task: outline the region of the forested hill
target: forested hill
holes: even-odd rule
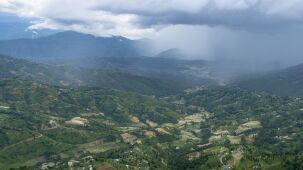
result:
[[[68,86],[78,87],[79,86],[101,87],[104,88],[113,88],[145,94],[152,95],[162,96],[174,94],[180,92],[189,86],[187,86],[174,82],[161,79],[143,77],[120,72],[106,70],[78,68],[64,65],[50,65],[30,62],[22,59],[16,59],[11,57],[0,55],[0,78],[19,78],[36,81],[37,82],[49,83],[53,85]]]
[[[71,31],[65,31],[67,32],[62,32],[52,35],[35,39],[27,39],[5,40],[0,41],[0,52],[3,54],[20,58],[24,58],[32,60],[55,59],[70,58],[90,56],[101,56],[99,57],[107,56],[114,57],[118,56],[121,57],[138,56],[139,52],[136,46],[136,42],[123,37],[96,37],[92,35],[85,34]]]
[[[255,75],[248,75],[247,77],[243,77],[235,81],[234,85],[245,89],[262,92],[266,92],[272,94],[283,96],[288,96],[303,97],[303,64],[295,66],[283,70],[275,71],[274,71],[270,73]]]
[[[149,97],[131,93],[108,89],[83,89],[61,88],[44,85],[21,80],[0,80],[0,169],[8,169],[12,167],[18,167],[22,165],[41,165],[41,161],[45,160],[60,161],[61,166],[67,166],[68,159],[75,159],[81,155],[90,145],[85,146],[80,144],[88,143],[96,141],[100,148],[104,142],[112,142],[104,151],[108,150],[117,146],[123,147],[123,144],[115,143],[115,141],[121,139],[120,134],[124,131],[123,127],[131,126],[138,120],[143,122],[147,121],[160,123],[167,122],[176,123],[180,114],[172,110],[175,108],[169,103]],[[139,129],[142,125],[137,124]]]
[[[30,169],[49,168],[61,169],[94,167],[100,169],[108,167],[121,169],[137,167],[155,169],[221,169],[225,167],[236,169],[254,168],[261,169],[299,169],[303,167],[302,161],[303,119],[302,115],[303,101],[299,99],[284,97],[285,98],[249,92],[244,90],[224,88],[208,89],[202,89],[162,99],[158,99],[141,95],[112,89],[84,88],[77,89],[64,87],[57,87],[20,80],[6,79],[8,80],[0,80],[0,142],[0,169],[6,169],[26,166]]]

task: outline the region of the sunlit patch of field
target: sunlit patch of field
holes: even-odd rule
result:
[[[144,134],[150,138],[155,137],[156,137],[156,133],[152,131],[145,131],[145,133]]]
[[[200,139],[196,137],[193,133],[186,131],[182,130],[181,133],[181,141],[193,140],[196,141],[200,140]]]
[[[241,137],[239,136],[235,136],[227,135],[227,137],[231,144],[240,144],[241,142]]]
[[[203,119],[203,114],[199,113],[196,114],[187,116],[182,119],[179,120],[177,124],[178,127],[182,128],[186,125],[189,125],[198,124],[205,121],[204,117]]]
[[[217,142],[215,141],[219,141],[223,138],[222,137],[221,135],[215,136],[217,135],[213,136],[212,136],[209,138],[209,142],[212,143]]]
[[[8,106],[0,106],[0,110],[1,109],[7,110],[11,108]]]
[[[260,128],[262,127],[260,121],[251,121],[246,123],[245,123],[239,126],[238,127],[236,131],[235,131],[237,134],[242,133],[248,130],[256,128]]]
[[[214,132],[211,132],[215,135],[225,135],[230,133],[226,130],[219,129],[221,130],[218,130]]]
[[[221,153],[229,152],[229,149],[225,147],[221,146],[214,146],[216,147],[209,148],[203,151],[206,153],[220,154]]]
[[[283,136],[283,139],[290,140],[294,139],[293,138],[289,136]]]
[[[153,128],[158,126],[158,124],[152,121],[148,120],[146,120],[146,122],[150,127],[154,127]]]
[[[103,120],[102,123],[104,123],[106,125],[110,126],[114,126],[116,124],[114,122],[107,120]]]
[[[188,154],[188,160],[192,161],[193,160],[200,158],[201,154],[201,152],[196,152]]]
[[[173,128],[177,126],[171,123],[165,123],[160,126],[162,127],[168,127]]]
[[[243,153],[241,152],[236,151],[232,153],[231,154],[232,158],[229,160],[225,166],[231,166],[238,165],[240,162],[243,156]]]
[[[163,134],[167,135],[171,135],[171,133],[167,131],[162,128],[156,128],[155,130],[160,133]]]
[[[131,132],[140,130],[140,128],[138,127],[120,127],[120,130],[123,132]]]
[[[112,142],[108,142],[106,143],[102,141],[104,140],[100,140],[96,141],[80,145],[79,148],[80,150],[84,149],[89,152],[92,153],[99,153],[103,152],[119,147],[117,144],[118,143]]]
[[[81,114],[81,116],[86,117],[99,116],[105,116],[105,114],[101,112],[99,113],[85,113]]]
[[[234,165],[240,163],[242,156],[243,158],[243,153],[241,152],[234,152],[232,153],[233,159],[233,161],[232,165]]]
[[[133,124],[134,122],[134,126],[143,127],[147,127],[147,125],[140,121],[138,117],[132,115],[128,117],[130,118],[128,119],[130,119]]]
[[[135,136],[128,133],[123,133],[125,134],[121,134],[121,136],[124,142],[127,143],[131,144],[132,145],[137,144],[135,143],[142,144],[142,141]]]
[[[73,125],[84,126],[88,125],[88,123],[89,123],[87,119],[79,117],[75,117],[69,121],[64,122],[67,124]]]
[[[254,141],[257,134],[251,134],[249,135],[245,138],[245,139],[247,143],[252,144]]]
[[[133,123],[140,123],[140,120],[137,118],[139,117],[133,116],[131,114],[130,119]]]

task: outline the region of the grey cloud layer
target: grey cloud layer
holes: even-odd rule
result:
[[[250,29],[256,29],[260,28],[263,29],[268,27],[271,28],[278,26],[283,26],[297,24],[301,24],[303,18],[302,14],[303,8],[303,1],[295,0],[247,0],[202,0],[198,1],[188,0],[179,1],[179,0],[171,1],[173,0],[164,1],[148,0],[144,4],[138,0],[131,1],[137,3],[132,3],[125,5],[122,0],[112,0],[111,3],[107,1],[98,5],[94,10],[99,10],[108,11],[115,14],[133,14],[137,15],[139,19],[136,22],[143,27],[150,27],[158,25],[176,25],[180,24],[191,25],[208,25],[212,26],[221,25],[232,27]]]
[[[303,0],[0,0],[0,12],[12,13],[24,18],[38,18],[39,20],[34,22],[31,28],[36,29],[48,28],[66,30],[72,30],[102,36],[120,35],[130,38],[141,38],[146,37],[154,39],[157,44],[159,50],[163,50],[176,47],[180,48],[200,58],[209,59],[238,61],[243,68],[260,69],[261,65],[263,70],[273,68],[280,64],[284,66],[294,65],[303,62],[303,51],[302,47],[303,41]],[[279,63],[273,65],[267,63]]]
[[[234,28],[249,30],[263,30],[282,29],[280,28],[296,25],[301,25],[303,20],[303,0],[143,0],[68,0],[2,0],[0,3],[0,11],[15,13],[20,16],[27,17],[37,17],[43,20],[39,24],[35,24],[34,28],[48,27],[68,29],[77,29],[84,32],[97,33],[104,35],[118,34],[130,37],[143,37],[170,25],[205,25],[214,26],[221,25]]]

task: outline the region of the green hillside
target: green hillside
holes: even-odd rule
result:
[[[147,120],[160,123],[165,122],[176,123],[180,114],[174,111],[173,105],[145,96],[108,89],[85,89],[77,90],[70,88],[56,88],[45,85],[32,83],[20,80],[0,80],[0,120],[1,124],[0,133],[0,168],[17,167],[23,165],[30,165],[38,160],[60,160],[62,155],[67,159],[80,156],[85,149],[81,149],[82,145],[99,140],[103,142],[113,142],[113,147],[121,144],[116,144],[115,141],[121,138],[120,135],[124,128],[132,124],[130,120],[133,116],[143,122]]]
[[[0,142],[0,169],[16,168],[21,167],[66,169],[87,167],[127,169],[125,167],[144,169],[220,169],[229,166],[235,169],[253,168],[262,169],[299,169],[303,166],[301,161],[303,145],[302,143],[303,101],[295,98],[285,98],[248,92],[243,90],[223,88],[211,89],[203,89],[160,99],[112,89],[86,88],[81,89],[57,87],[15,79],[0,80]]]
[[[180,92],[186,88],[191,87],[180,83],[159,79],[132,75],[128,73],[125,73],[113,71],[96,69],[89,69],[79,68],[63,65],[53,65],[41,64],[35,63],[20,59],[16,59],[11,57],[0,55],[0,78],[20,78],[24,79],[31,80],[38,82],[48,83],[53,85],[64,86],[75,86],[73,87],[82,86],[98,87],[107,88],[114,88],[129,91],[141,93],[151,95],[161,96],[174,94]]]
[[[262,92],[266,92],[272,94],[283,96],[288,96],[303,97],[303,76],[302,78],[303,72],[303,65],[298,65],[293,67],[292,67],[282,70],[276,71],[270,72],[272,73],[263,74],[248,76],[244,78],[243,77],[234,82],[234,85],[245,89]]]

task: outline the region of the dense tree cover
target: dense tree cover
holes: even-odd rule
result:
[[[110,70],[99,69],[79,68],[66,65],[53,65],[30,62],[22,59],[18,59],[7,56],[0,55],[0,78],[19,78],[34,81],[40,83],[46,83],[54,85],[65,86],[71,86],[75,87],[84,86],[94,87],[111,88],[140,93],[150,95],[162,96],[174,94],[180,92],[186,88],[192,87],[183,83],[178,83],[162,79],[156,78],[152,78],[140,76],[133,75],[128,73],[124,73]]]
[[[303,140],[302,132],[303,114],[303,101],[297,98],[285,97],[280,97],[257,93],[252,93],[244,90],[227,88],[214,88],[212,89],[204,89],[196,92],[178,95],[169,99],[170,101],[180,100],[184,101],[184,106],[190,106],[192,105],[202,107],[213,114],[207,121],[202,123],[200,127],[202,129],[201,136],[207,138],[211,136],[210,132],[214,132],[220,130],[227,130],[230,135],[241,136],[241,142],[236,145],[234,145],[225,139],[212,144],[219,146],[224,146],[230,150],[235,150],[241,146],[240,152],[242,155],[241,161],[236,164],[232,164],[234,169],[252,168],[271,169],[300,169],[302,165],[299,160],[301,158],[303,146],[301,141]],[[242,125],[248,122],[260,122],[261,128],[250,128],[244,131],[239,132],[239,128],[246,128]],[[230,151],[226,157],[225,164],[230,165],[228,160],[232,160]],[[205,161],[199,163],[205,165]],[[253,138],[248,137],[253,135]],[[230,148],[236,146],[236,148]]]
[[[15,161],[21,163],[26,160],[45,155],[48,148],[52,148],[45,143],[45,140],[56,147],[51,150],[55,153],[59,153],[66,149],[67,155],[73,155],[68,148],[80,144],[92,142],[100,139],[105,142],[111,142],[120,139],[120,126],[127,126],[131,123],[130,116],[136,116],[140,121],[144,122],[148,120],[159,123],[166,122],[176,123],[180,114],[174,111],[175,106],[166,102],[150,97],[111,89],[89,88],[76,89],[55,87],[16,79],[0,80],[0,103],[6,107],[0,109],[0,138],[1,146],[0,151],[1,167],[8,163],[13,166]],[[65,123],[75,117],[85,117],[89,123],[87,126],[77,126]],[[42,146],[34,144],[38,147],[41,147],[40,152],[34,155],[26,154],[34,151],[25,146],[36,142],[41,142]],[[21,148],[20,152],[16,150],[15,144]],[[10,155],[11,154],[16,154],[16,156]],[[42,148],[46,148],[45,152]],[[3,160],[11,160],[11,162]]]
[[[302,76],[301,76],[303,72],[303,65],[301,64],[296,66],[291,67],[281,70],[273,71],[268,73],[251,75],[242,76],[241,78],[236,79],[233,83],[233,85],[246,89],[254,91],[262,92],[266,92],[272,94],[283,96],[292,96],[301,97],[303,96],[303,92],[302,88],[303,82]]]
[[[263,128],[256,129],[259,134],[255,141],[255,144],[266,149],[274,149],[278,150],[283,149],[289,149],[292,147],[302,150],[302,143],[297,141],[302,140],[302,130],[301,132],[303,115],[303,101],[298,99],[287,97],[280,97],[263,94],[253,93],[244,90],[223,88],[218,88],[212,89],[203,90],[190,94],[177,96],[178,99],[183,98],[185,102],[185,105],[192,105],[204,107],[208,111],[214,113],[213,117],[206,123],[210,125],[215,125],[215,129],[223,127],[230,131],[236,130],[236,126],[252,120],[260,121]],[[291,145],[273,138],[277,136],[290,136],[294,135]],[[255,130],[250,130],[246,133],[251,133]]]
[[[244,90],[224,88],[203,89],[201,90],[160,99],[113,89],[58,87],[15,79],[0,80],[0,168],[16,168],[25,169],[29,167],[37,168],[46,167],[60,169],[67,169],[70,163],[75,168],[94,166],[96,168],[100,166],[111,166],[122,169],[128,168],[173,169],[221,169],[226,166],[235,169],[302,169],[303,101],[295,98],[271,96],[266,94],[252,93]]]

